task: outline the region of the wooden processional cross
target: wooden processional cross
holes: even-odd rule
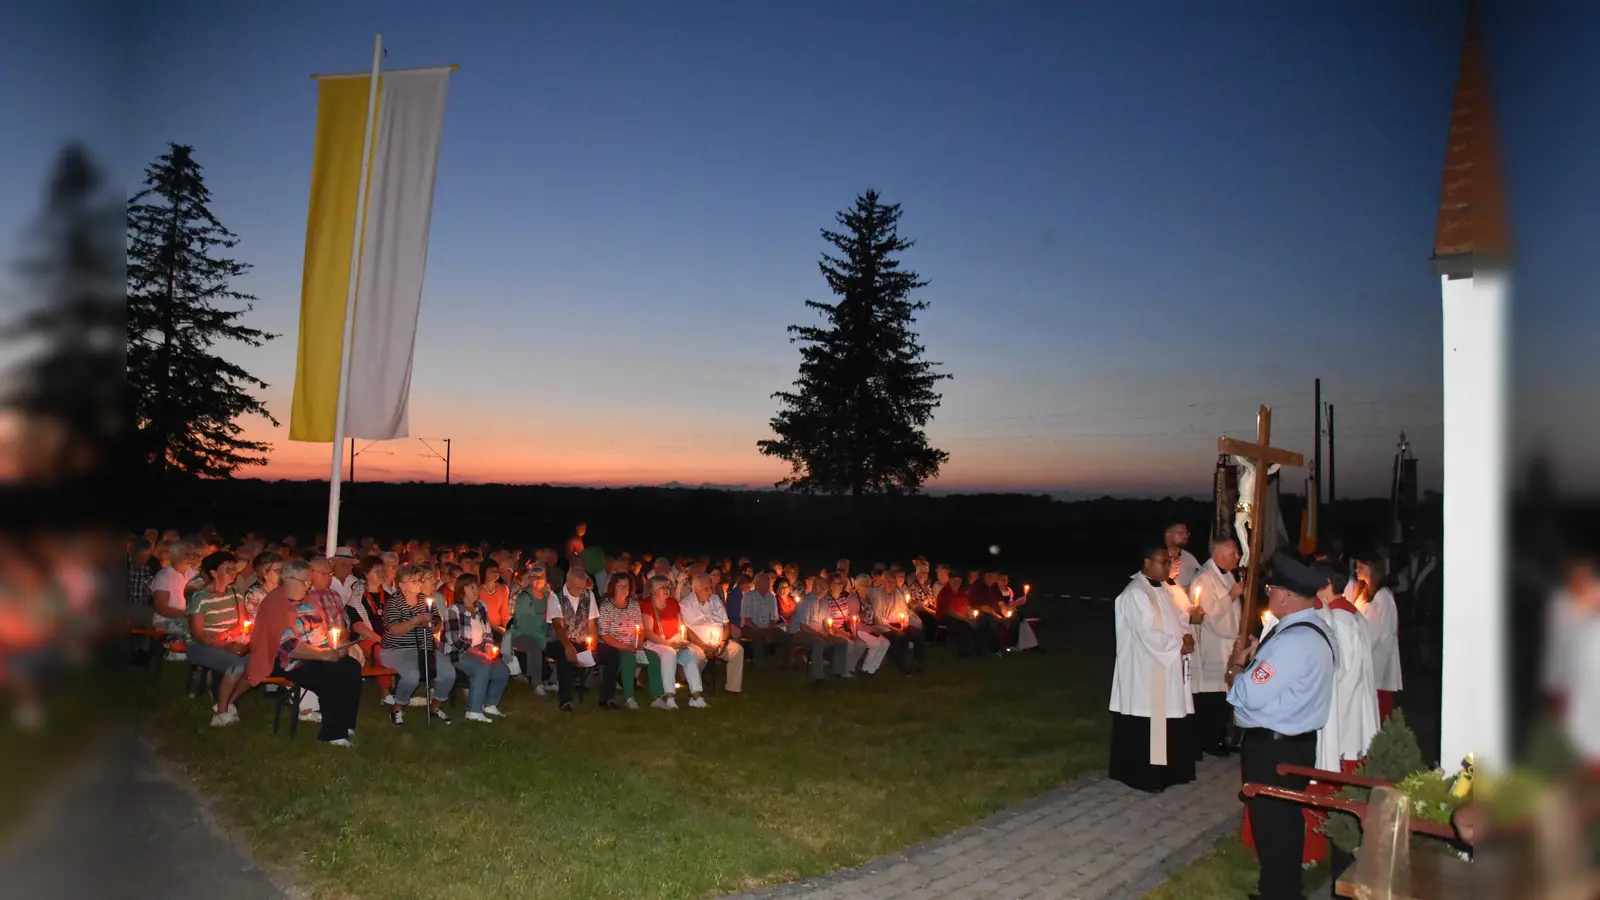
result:
[[[1258,412],[1258,428],[1257,441],[1253,443],[1226,437],[1219,438],[1218,449],[1219,453],[1248,460],[1254,468],[1253,494],[1248,515],[1249,531],[1248,565],[1246,575],[1243,613],[1240,620],[1238,639],[1241,643],[1248,640],[1250,631],[1259,616],[1258,612],[1262,538],[1264,527],[1262,519],[1270,468],[1274,464],[1296,468],[1304,465],[1302,454],[1270,447],[1271,407],[1261,406]]]

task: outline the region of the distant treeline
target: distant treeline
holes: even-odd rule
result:
[[[351,541],[368,535],[385,542],[403,538],[492,543],[521,547],[560,546],[580,521],[589,524],[590,542],[612,552],[749,555],[805,561],[866,553],[872,560],[903,560],[917,554],[958,565],[983,564],[997,545],[1006,563],[1089,563],[1133,558],[1142,542],[1158,538],[1167,524],[1181,521],[1191,526],[1193,548],[1202,558],[1214,515],[1210,499],[1168,498],[1157,500],[1111,498],[1066,502],[1038,495],[992,494],[865,498],[858,516],[849,498],[793,495],[777,492],[648,487],[605,489],[529,485],[406,483],[358,483],[344,485],[340,536]],[[150,492],[129,510],[129,529],[213,526],[228,535],[254,530],[274,540],[290,533],[307,542],[324,530],[327,481],[184,480]],[[1347,544],[1370,541],[1383,533],[1390,507],[1386,499],[1339,501],[1323,514]],[[1283,495],[1284,518],[1292,533],[1298,534],[1303,498]],[[1420,531],[1438,535],[1438,503],[1433,497],[1424,506]]]

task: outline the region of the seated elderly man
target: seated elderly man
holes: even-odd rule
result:
[[[843,677],[848,673],[850,640],[834,627],[834,621],[830,615],[827,600],[814,593],[805,593],[799,599],[790,618],[789,631],[791,643],[808,651],[811,677],[814,684],[825,684],[826,662],[831,654],[835,676]],[[787,582],[780,582],[780,591],[788,592]]]
[[[687,670],[691,664],[701,670],[708,660],[723,659],[727,662],[726,689],[733,694],[741,692],[744,658],[742,645],[733,640],[728,616],[721,597],[713,593],[710,575],[700,574],[692,577],[690,593],[680,601],[680,611],[690,645],[679,653],[679,665]],[[704,708],[707,704],[698,686],[691,684],[692,694],[689,707]],[[691,660],[684,659],[684,653],[690,654]]]
[[[545,653],[556,660],[559,709],[564,712],[572,712],[573,689],[580,669],[592,668],[596,662],[594,653],[597,636],[598,605],[595,596],[589,588],[589,575],[580,567],[574,566],[567,572],[566,583],[547,605],[546,616],[552,638]]]
[[[763,571],[754,575],[750,588],[742,596],[740,613],[742,617],[741,639],[749,644],[753,661],[759,663],[770,644],[775,647],[780,660],[785,659],[788,648],[787,633],[783,630],[778,599],[771,586],[772,578],[769,572]]]

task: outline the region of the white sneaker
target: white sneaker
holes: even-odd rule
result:
[[[414,696],[409,698],[406,705],[410,707],[423,707],[428,706],[428,701],[423,697]]]
[[[394,696],[392,693],[384,696],[381,701],[382,705],[391,706],[395,705],[396,701]]]
[[[354,744],[348,739],[342,738],[327,742],[329,746],[345,748],[353,748]]]
[[[307,711],[301,713],[299,716],[300,721],[311,723],[319,723],[323,720],[319,711]]]
[[[225,712],[221,714],[214,714],[210,722],[211,727],[224,727],[232,723]]]
[[[631,710],[638,710],[639,706],[634,698],[626,698],[624,701],[624,708]]]
[[[226,712],[235,719],[237,720],[238,716],[238,712],[235,704],[230,704]]]
[[[666,697],[662,696],[655,699],[651,702],[650,707],[658,709],[668,709]]]
[[[696,696],[691,698],[688,704],[690,708],[699,708],[701,709],[708,708],[708,705],[704,698]]]
[[[494,721],[482,713],[469,712],[465,714],[465,719],[468,721],[490,724]]]
[[[675,696],[668,696],[666,699],[666,704],[665,708],[671,710],[676,710],[679,708]]]
[[[483,710],[483,713],[488,716],[495,717],[505,717],[506,714],[499,709],[497,705],[486,705]]]
[[[543,697],[547,695],[547,686],[541,683],[533,688],[537,696]]]

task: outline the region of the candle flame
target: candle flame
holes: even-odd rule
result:
[[[1024,584],[1024,593],[1027,594],[1031,592],[1031,584]]]

